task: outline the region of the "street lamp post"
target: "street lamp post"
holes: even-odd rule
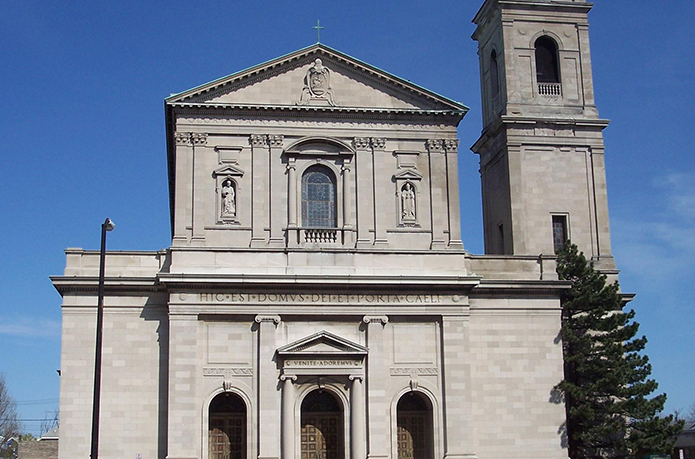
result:
[[[115,224],[107,217],[105,221],[101,226],[101,238],[100,261],[98,291],[98,303],[96,333],[95,365],[94,382],[91,447],[91,451],[90,455],[91,459],[98,459],[99,427],[100,399],[101,373],[102,342],[103,326],[103,311],[105,262],[106,242],[106,232],[111,231],[115,228]]]

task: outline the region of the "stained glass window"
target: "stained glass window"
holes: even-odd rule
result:
[[[304,174],[302,178],[302,226],[313,228],[333,228],[337,227],[336,213],[336,187],[334,175],[327,168],[320,166],[311,166]]]
[[[552,217],[553,237],[553,242],[555,254],[564,247],[566,242],[568,238],[567,229],[567,217],[562,215],[556,215]]]

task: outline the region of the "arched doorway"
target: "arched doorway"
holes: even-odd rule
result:
[[[244,402],[238,395],[231,393],[223,393],[218,395],[212,400],[209,410],[209,428],[208,459],[246,459],[246,406]]]
[[[344,459],[344,443],[343,410],[340,401],[328,391],[318,389],[313,391],[306,396],[301,405],[301,459]]]
[[[398,459],[433,459],[433,451],[432,409],[429,400],[416,392],[408,392],[399,399],[397,406],[397,443]]]

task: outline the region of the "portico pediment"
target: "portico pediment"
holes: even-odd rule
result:
[[[463,105],[338,51],[322,44],[316,44],[311,46],[256,66],[169,97],[166,101],[168,105],[192,105],[200,109],[224,106],[229,107],[259,109],[276,108],[286,110],[352,111],[356,110],[445,112],[454,115],[463,116],[468,109]]]
[[[326,331],[323,330],[316,333],[279,348],[277,349],[278,354],[286,358],[291,357],[312,357],[333,356],[354,357],[363,356],[368,353],[368,348]]]

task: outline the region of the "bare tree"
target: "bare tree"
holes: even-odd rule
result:
[[[695,402],[693,402],[690,406],[688,411],[684,418],[686,421],[686,427],[690,427],[694,425],[695,425]]]
[[[4,375],[0,372],[0,441],[1,439],[4,446],[10,438],[18,436],[21,428],[21,424],[18,417],[16,403],[9,393],[6,386]]]
[[[53,414],[53,419],[47,419],[41,422],[40,429],[40,434],[43,435],[49,431],[55,428],[59,427],[59,411],[55,410]]]

